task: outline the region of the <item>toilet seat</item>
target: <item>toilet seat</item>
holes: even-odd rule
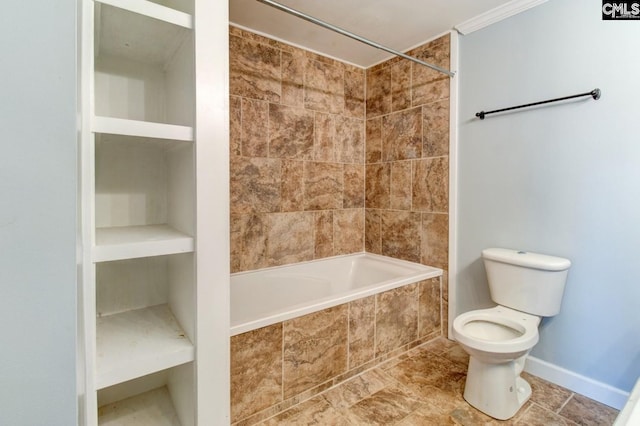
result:
[[[538,327],[540,321],[539,317],[518,311],[502,306],[492,308],[470,311],[456,317],[453,326],[454,336],[459,343],[477,351],[503,355],[520,353],[529,351],[539,340]]]

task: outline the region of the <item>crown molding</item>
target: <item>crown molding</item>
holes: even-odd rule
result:
[[[454,29],[458,31],[461,35],[466,35],[490,25],[525,11],[546,2],[548,0],[514,0],[479,15],[455,26]]]

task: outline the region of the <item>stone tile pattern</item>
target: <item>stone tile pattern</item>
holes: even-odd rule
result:
[[[552,425],[583,426],[612,425],[617,414],[616,410],[526,373],[525,378],[531,383],[533,392],[530,399],[513,418],[505,421],[496,420],[473,408],[464,401],[463,394],[468,358],[462,349],[454,342],[438,337],[384,362],[336,386],[311,397],[300,403],[261,421],[241,422],[237,424],[282,425],[375,425],[398,426],[435,425],[458,425],[473,426],[486,425],[547,426]]]
[[[366,71],[230,26],[230,76],[231,272],[275,266],[363,250],[440,267],[446,270],[448,265],[448,78],[400,59],[389,60]],[[239,335],[232,339],[232,387],[232,418],[242,424],[264,418],[315,395],[437,334],[446,326],[446,292],[438,278],[437,285],[421,283],[351,303],[336,311],[311,314],[325,319],[314,328],[300,318],[281,324],[281,357],[262,357],[259,365],[251,365],[252,354],[241,354],[242,348],[266,350],[266,343],[242,345]],[[449,62],[449,40],[447,36],[408,53],[448,68]],[[278,333],[272,329],[268,335],[277,340]]]
[[[367,251],[448,269],[448,212],[449,128],[449,77],[400,58],[395,58],[367,69],[366,161],[365,216],[366,230],[365,246]],[[449,68],[449,36],[447,35],[407,53],[445,68]]]
[[[240,424],[254,424],[297,404],[420,344],[440,335],[441,279],[433,278],[323,310],[235,336],[231,337],[231,408],[232,422]],[[313,412],[327,408],[322,406],[311,405],[307,408]]]
[[[449,77],[403,59],[395,58],[364,70],[230,26],[231,232],[231,271],[236,272],[365,250],[448,269],[448,211]],[[407,52],[443,67],[449,67],[449,35]]]
[[[368,69],[366,73],[366,121],[365,234],[365,251],[426,264],[448,270],[449,134],[449,77],[425,67],[397,57]],[[447,35],[412,50],[406,53],[444,68],[450,67],[450,37]],[[443,307],[443,318],[447,318],[447,303]]]
[[[230,26],[230,125],[231,271],[236,272],[292,263],[330,256],[364,251],[365,125],[365,71],[361,69]]]

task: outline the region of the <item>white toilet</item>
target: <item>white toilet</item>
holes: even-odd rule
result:
[[[470,356],[464,395],[466,401],[479,410],[497,419],[504,420],[511,418],[531,396],[531,386],[519,376],[523,369],[526,356],[539,339],[538,328],[541,316],[554,316],[559,312],[570,261],[563,258],[499,248],[492,248],[481,251],[486,271],[492,300],[499,305],[493,308],[470,311],[459,315],[453,322],[453,336]]]

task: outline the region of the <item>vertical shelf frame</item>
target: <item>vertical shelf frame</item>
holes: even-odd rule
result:
[[[158,382],[158,376],[168,388],[178,415],[185,426],[199,424],[215,424],[206,414],[200,415],[195,405],[199,389],[211,393],[204,381],[196,379],[195,346],[190,347],[184,333],[195,343],[197,334],[201,341],[207,342],[206,332],[200,333],[196,302],[198,289],[194,242],[196,222],[196,201],[195,197],[196,161],[195,146],[182,150],[187,156],[175,154],[167,167],[178,167],[185,176],[176,186],[180,193],[170,203],[187,203],[193,207],[179,205],[178,210],[167,213],[185,235],[171,238],[170,247],[162,241],[162,234],[128,243],[138,250],[133,254],[118,248],[118,252],[102,258],[96,255],[97,232],[96,173],[97,133],[117,134],[129,137],[157,138],[190,143],[194,141],[194,126],[182,125],[195,123],[195,72],[189,63],[194,61],[194,29],[193,15],[144,0],[82,0],[78,2],[79,26],[82,41],[79,45],[79,103],[81,127],[79,131],[80,180],[79,197],[82,201],[79,210],[81,220],[78,231],[79,235],[78,330],[78,424],[91,426],[99,424],[98,390],[106,385],[111,387],[104,392],[110,401],[131,397]],[[176,319],[184,324],[182,333],[178,335],[184,342],[176,353],[156,359],[156,366],[146,362],[133,369],[128,364],[105,379],[97,374],[99,370],[97,303],[97,262],[110,261],[167,254],[170,274],[183,274],[190,283],[183,287],[175,283],[165,306],[167,322],[175,321],[169,306],[176,303]],[[177,81],[168,66],[162,69],[167,75],[167,87],[175,92],[168,94],[174,103],[165,106],[165,115],[173,122],[161,123],[114,117],[96,117],[96,75],[98,58],[95,41],[100,24],[96,19],[96,12],[103,6],[121,9],[143,16],[155,28],[159,27],[151,21],[157,20],[188,29],[188,38],[175,39],[186,47],[177,59],[178,75],[184,75],[184,81]],[[131,313],[108,319],[119,321],[127,328],[125,322],[139,313]],[[157,326],[153,308],[140,311],[143,315],[152,314],[150,326]],[[204,364],[212,364],[217,371],[219,365],[214,359],[203,354]],[[185,196],[180,188],[186,183],[192,187],[193,195]],[[145,374],[148,369],[149,379],[135,377],[141,373]],[[186,0],[186,9],[193,9],[192,0]],[[203,285],[212,285],[214,279],[202,280]],[[116,340],[129,337],[117,333]],[[147,401],[149,397],[143,396],[137,401]],[[180,326],[176,323],[176,333],[180,333]],[[163,30],[158,35],[172,34]],[[228,351],[228,335],[224,340]],[[152,223],[142,229],[154,228]],[[179,118],[168,116],[176,112]],[[174,255],[184,252],[191,255]],[[228,410],[227,402],[222,410]],[[99,246],[98,253],[105,250]],[[228,384],[223,393],[228,393]]]
[[[92,257],[92,248],[95,237],[94,217],[95,193],[94,165],[95,153],[94,135],[91,129],[91,121],[94,109],[94,47],[93,43],[94,33],[94,0],[83,0],[79,2],[80,30],[81,43],[79,45],[80,114],[81,120],[79,152],[80,160],[80,184],[79,193],[80,205],[79,248],[80,256],[78,292],[78,331],[78,356],[80,360],[78,371],[78,399],[79,403],[78,418],[79,424],[89,426],[96,425],[98,413],[96,385],[96,319],[95,308],[96,304],[95,267]]]
[[[186,328],[194,346],[194,361],[152,374],[149,380],[173,388],[171,397],[184,426],[195,425],[230,424],[229,343],[229,201],[228,32],[228,2],[212,0],[192,0],[185,11],[174,11],[146,0],[80,0],[78,4],[81,41],[79,45],[80,141],[80,186],[78,190],[81,200],[79,233],[78,334],[78,424],[92,426],[98,424],[98,400],[96,330],[96,310],[97,302],[95,245],[96,241],[96,185],[95,178],[96,132],[193,141],[195,192],[194,220],[195,224],[192,272],[195,277],[192,290],[173,297],[189,300],[195,308],[193,324]],[[95,10],[101,4],[116,7],[191,29],[194,60],[194,127],[122,119],[114,117],[95,117],[95,110]],[[116,402],[121,394],[124,398],[134,397],[139,380],[134,378],[135,386],[126,383],[116,384],[102,393],[104,399]],[[185,312],[175,312],[178,320]],[[176,268],[190,268],[186,263]]]
[[[197,414],[197,425],[213,425],[230,424],[230,360],[229,353],[230,331],[230,301],[229,194],[229,81],[228,28],[228,1],[195,0],[195,29],[196,129],[196,161],[197,187],[196,251],[197,255],[197,317],[198,329],[196,334]]]

